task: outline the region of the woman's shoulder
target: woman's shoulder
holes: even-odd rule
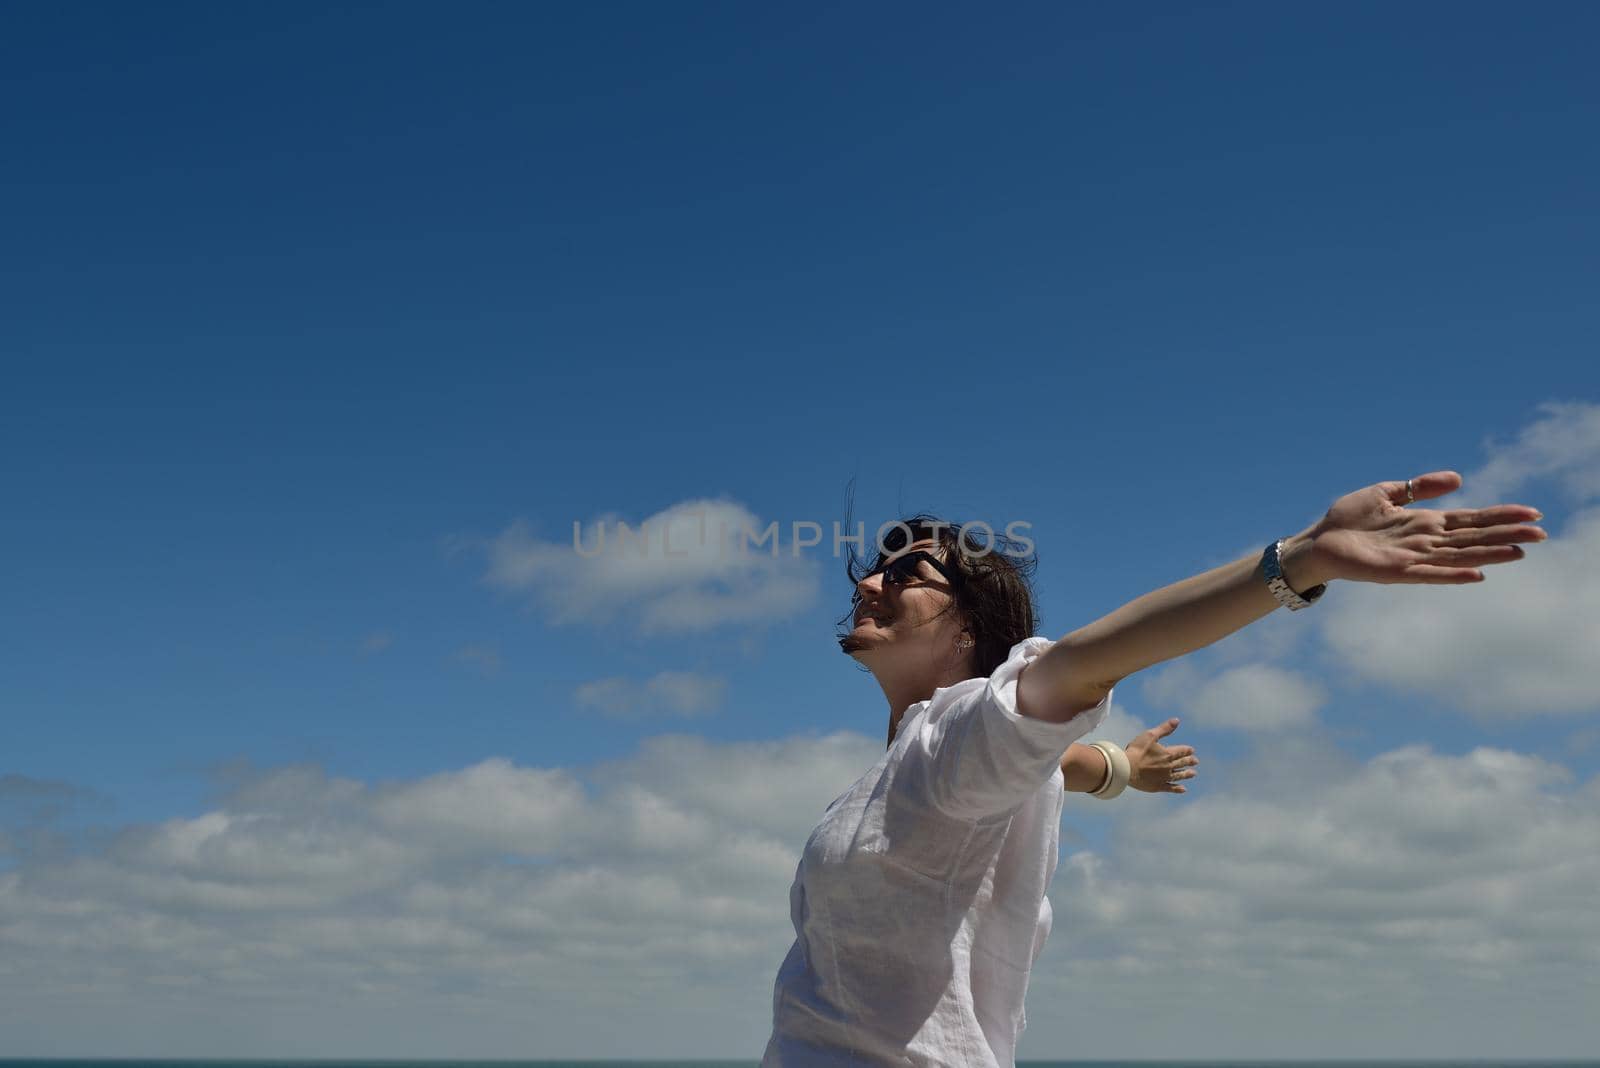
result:
[[[1041,655],[1055,644],[1055,640],[1037,636],[1024,639],[1012,646],[1005,660],[989,675],[968,678],[944,687],[936,688],[931,697],[910,706],[905,715],[906,723],[918,714],[928,714],[933,721],[958,700],[975,692],[982,692],[997,675],[1006,678],[1014,675],[1023,664]]]

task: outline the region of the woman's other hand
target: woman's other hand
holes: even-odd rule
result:
[[[1143,732],[1125,747],[1131,770],[1129,785],[1144,792],[1159,792],[1186,793],[1181,781],[1195,777],[1198,760],[1191,745],[1166,747],[1159,741],[1175,731],[1180,719],[1173,718],[1160,725]]]

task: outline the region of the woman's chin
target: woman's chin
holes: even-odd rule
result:
[[[871,650],[882,643],[875,635],[873,629],[869,626],[862,626],[855,629],[851,634],[839,639],[839,643],[841,650],[848,654],[853,655]]]

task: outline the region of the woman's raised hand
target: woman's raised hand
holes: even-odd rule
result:
[[[1194,777],[1198,759],[1192,746],[1165,747],[1160,743],[1160,739],[1168,736],[1178,727],[1179,719],[1172,718],[1160,725],[1143,732],[1125,747],[1131,770],[1129,786],[1145,792],[1163,792],[1186,793],[1181,781]]]
[[[1386,481],[1353,492],[1337,500],[1322,519],[1310,529],[1309,569],[1322,581],[1332,578],[1379,583],[1465,584],[1483,580],[1482,567],[1522,559],[1526,552],[1516,543],[1545,541],[1547,533],[1533,522],[1543,517],[1536,508],[1505,503],[1477,509],[1430,509],[1407,505],[1405,481]],[[1450,494],[1462,485],[1460,474],[1447,470],[1420,475],[1411,480],[1412,497],[1418,502]]]

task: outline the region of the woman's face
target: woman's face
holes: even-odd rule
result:
[[[964,629],[958,613],[953,610],[953,591],[949,580],[926,559],[916,561],[915,568],[900,581],[887,580],[882,567],[920,549],[944,561],[945,556],[934,539],[919,540],[886,556],[878,569],[857,583],[853,630],[840,646],[877,675],[887,671],[898,677],[927,671],[937,677],[967,656],[954,644]]]

